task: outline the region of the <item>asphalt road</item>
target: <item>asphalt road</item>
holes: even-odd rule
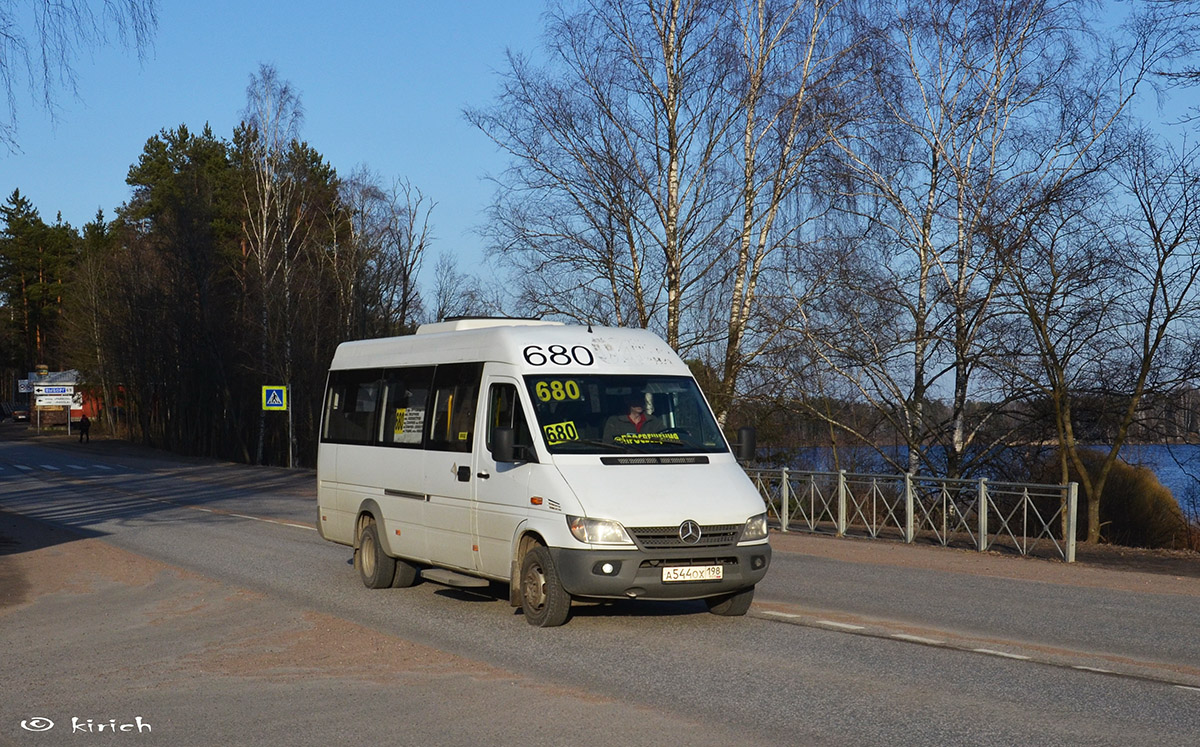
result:
[[[112,444],[13,437],[8,423],[0,431],[0,744],[130,743],[176,745],[391,743],[403,745],[914,744],[1195,744],[1200,733],[1200,659],[1195,622],[1200,616],[1200,581],[1096,571],[1040,561],[825,538],[773,537],[775,562],[745,619],[710,616],[702,603],[582,605],[564,628],[533,629],[507,603],[505,588],[470,594],[426,583],[405,590],[366,590],[358,581],[347,549],[321,541],[312,527],[315,509],[313,473],[178,459]]]

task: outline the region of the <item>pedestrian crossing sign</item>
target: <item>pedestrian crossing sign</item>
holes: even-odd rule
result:
[[[284,386],[262,386],[262,409],[268,411],[272,410],[287,411],[287,388]]]

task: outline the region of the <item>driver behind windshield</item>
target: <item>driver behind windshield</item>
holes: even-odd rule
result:
[[[636,434],[663,433],[662,423],[652,415],[646,412],[645,397],[638,395],[627,397],[624,403],[627,410],[624,414],[617,414],[609,417],[605,424],[603,432],[603,441],[608,442],[621,442],[621,436]]]

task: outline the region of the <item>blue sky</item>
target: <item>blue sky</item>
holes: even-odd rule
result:
[[[460,269],[469,270],[482,253],[482,243],[471,230],[481,222],[493,189],[483,177],[503,170],[506,161],[486,137],[463,121],[463,107],[487,105],[497,92],[506,49],[533,52],[539,42],[544,0],[489,2],[254,2],[219,0],[198,3],[164,0],[160,4],[155,44],[141,63],[133,51],[112,46],[76,59],[80,98],[59,91],[57,117],[52,121],[24,89],[17,98],[18,154],[0,153],[0,201],[18,187],[49,223],[58,213],[75,227],[89,222],[101,207],[107,219],[131,195],[124,178],[150,136],[183,123],[196,132],[208,122],[217,136],[229,139],[245,105],[247,83],[261,63],[269,63],[300,93],[305,110],[303,137],[345,176],[361,163],[385,179],[406,178],[436,204],[431,219],[436,240],[426,266],[430,272],[438,252],[462,256]]]

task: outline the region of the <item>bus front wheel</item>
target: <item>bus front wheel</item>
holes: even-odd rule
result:
[[[743,616],[749,611],[754,595],[754,587],[729,594],[706,598],[705,601],[711,613],[722,616]]]
[[[529,624],[539,627],[550,627],[559,626],[566,622],[570,611],[571,597],[563,588],[549,551],[543,546],[537,546],[530,549],[522,561],[521,576],[521,602],[524,616]]]

